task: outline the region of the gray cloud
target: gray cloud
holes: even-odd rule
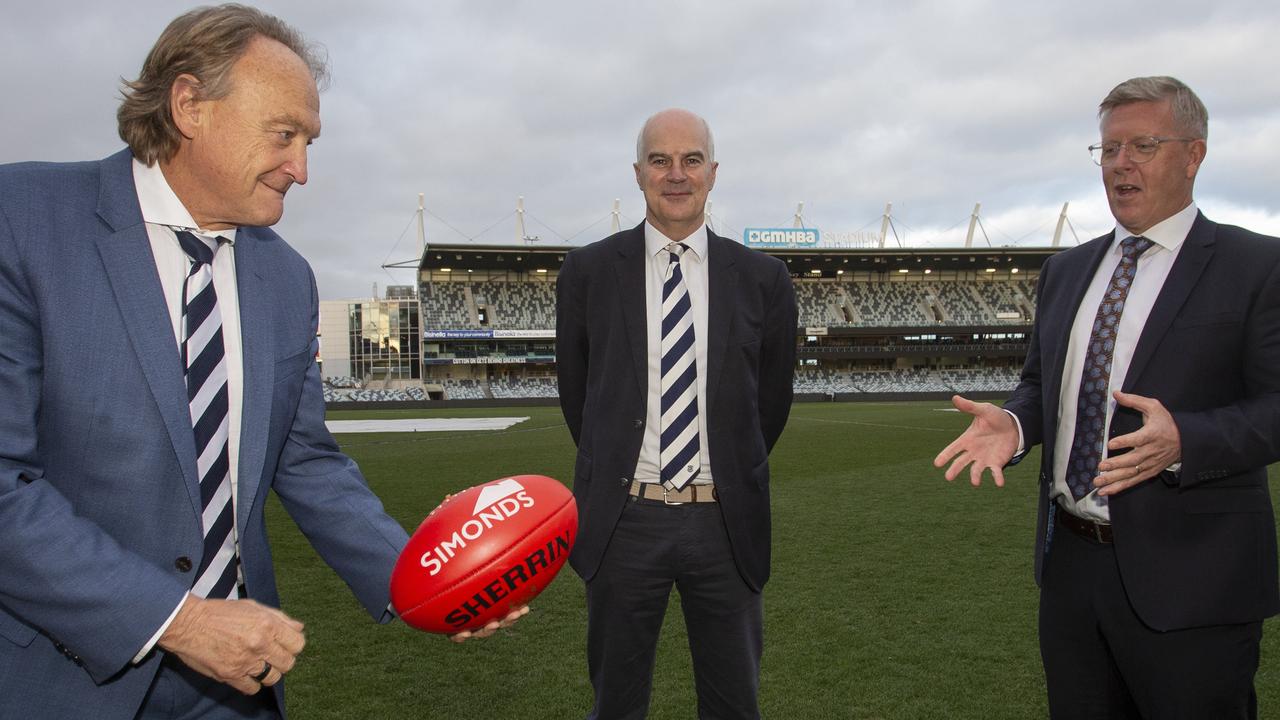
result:
[[[1095,104],[1118,81],[1140,74],[1173,74],[1197,89],[1212,113],[1210,152],[1198,183],[1200,205],[1216,219],[1280,233],[1280,113],[1271,99],[1280,96],[1275,37],[1280,36],[1280,15],[1261,2],[1049,3],[943,2],[864,3],[719,1],[698,3],[514,2],[347,3],[277,0],[261,3],[328,48],[335,79],[322,98],[323,134],[312,150],[310,183],[291,192],[280,231],[312,261],[324,298],[367,295],[372,283],[410,282],[408,271],[382,271],[381,262],[413,257],[415,237],[410,226],[418,192],[426,193],[430,242],[512,242],[516,196],[525,196],[529,231],[550,242],[585,243],[604,234],[614,197],[632,223],[644,216],[631,168],[635,133],[646,116],[666,106],[685,106],[706,116],[715,130],[720,173],[712,201],[722,229],[787,224],[802,199],[807,221],[828,231],[877,230],[885,202],[893,201],[896,225],[910,244],[951,245],[961,243],[974,202],[983,202],[983,225],[992,244],[1046,244],[1063,202],[1071,201],[1071,222],[1082,239],[1109,229],[1111,222],[1094,167],[1083,149],[1097,138]],[[119,78],[134,76],[154,37],[183,6],[152,0],[115,5],[74,1],[7,8],[0,43],[3,64],[0,161],[102,158],[119,147],[114,118]]]

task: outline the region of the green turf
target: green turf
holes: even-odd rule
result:
[[[761,696],[764,717],[785,720],[849,719],[1034,718],[1047,715],[1035,628],[1037,595],[1031,569],[1035,515],[1034,456],[1012,471],[1005,489],[946,483],[930,464],[937,451],[965,426],[964,419],[940,403],[798,404],[773,457],[774,574],[765,591],[766,637]],[[420,720],[567,719],[585,717],[592,696],[585,668],[585,613],[581,581],[568,568],[534,604],[532,614],[495,638],[456,645],[398,624],[375,626],[335,575],[321,563],[274,499],[267,512],[285,611],[307,623],[308,646],[288,680],[289,711],[293,718],[414,718]],[[530,420],[500,432],[340,435],[342,447],[358,461],[391,515],[411,530],[446,493],[509,474],[537,472],[569,481],[574,453],[570,437],[556,408],[331,413],[331,418],[529,416]],[[695,717],[691,670],[681,615],[674,600],[661,638],[650,719]],[[1280,717],[1280,620],[1267,623],[1258,678],[1261,717]]]

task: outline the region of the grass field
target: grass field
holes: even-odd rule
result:
[[[1031,573],[1037,457],[1012,470],[1004,489],[946,483],[930,460],[966,423],[943,403],[837,404],[798,404],[772,458],[773,576],[765,591],[766,635],[760,700],[765,718],[796,720],[846,719],[1041,718],[1047,715],[1035,627],[1038,596]],[[307,623],[308,645],[287,682],[292,718],[414,718],[420,720],[571,719],[585,716],[592,698],[585,667],[585,615],[582,584],[569,568],[537,600],[530,615],[494,638],[457,645],[398,624],[375,626],[335,575],[322,564],[274,498],[268,516],[285,611]],[[538,473],[569,481],[575,451],[557,408],[330,414],[332,419],[528,415],[531,420],[501,432],[342,435],[338,441],[360,464],[391,515],[411,530],[449,492],[511,474]],[[674,597],[660,643],[650,719],[694,718],[694,693],[683,623]],[[1266,625],[1258,678],[1261,718],[1280,718],[1280,620]]]

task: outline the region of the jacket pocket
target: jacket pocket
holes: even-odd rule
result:
[[[1264,512],[1270,507],[1270,498],[1263,488],[1254,486],[1202,487],[1190,489],[1181,493],[1180,500],[1185,512],[1195,514],[1220,513],[1257,513]]]
[[[20,647],[26,647],[30,645],[38,633],[35,628],[20,621],[4,611],[0,609],[0,636]]]

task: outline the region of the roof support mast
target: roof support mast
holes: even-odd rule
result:
[[[884,249],[886,246],[887,235],[891,225],[891,217],[892,203],[888,202],[885,206],[879,238],[879,248]]]

